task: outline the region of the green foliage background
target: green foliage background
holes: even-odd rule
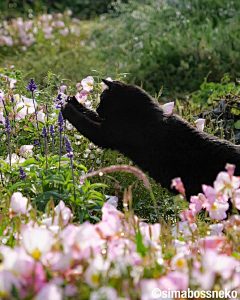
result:
[[[91,69],[97,69],[105,75],[114,77],[117,68],[119,72],[129,72],[128,81],[143,86],[147,91],[153,94],[159,91],[160,87],[164,86],[163,95],[173,99],[177,96],[181,97],[185,94],[197,90],[210,70],[209,81],[218,82],[227,71],[233,79],[240,77],[240,24],[239,20],[240,1],[210,0],[176,0],[114,1],[104,0],[92,1],[88,0],[58,1],[25,1],[23,6],[19,0],[14,1],[1,1],[0,6],[2,13],[1,19],[21,15],[25,18],[34,18],[38,13],[47,12],[62,12],[68,8],[73,11],[73,16],[78,17],[82,20],[80,37],[62,37],[60,45],[52,45],[51,41],[40,38],[23,53],[6,48],[0,49],[0,63],[9,65],[13,64],[19,69],[24,70],[25,77],[34,76],[39,82],[46,74],[49,69],[71,80],[78,81],[82,78],[91,74]],[[84,41],[84,47],[80,43]]]

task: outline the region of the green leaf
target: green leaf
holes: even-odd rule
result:
[[[232,255],[234,257],[240,259],[240,254],[236,252],[233,252]]]
[[[99,183],[93,183],[95,184],[91,184],[90,188],[93,189],[99,188],[102,187],[108,188],[109,187],[105,184]]]
[[[240,115],[240,109],[232,108],[231,111],[232,114],[236,115]]]
[[[54,175],[50,175],[45,178],[43,182],[43,184],[46,184],[50,182],[58,183],[63,184],[65,183],[65,180],[63,176],[59,174],[60,175],[56,174]]]
[[[13,191],[17,188],[25,186],[25,183],[23,182],[17,182],[17,183],[10,187],[9,190],[9,191]]]
[[[142,255],[140,256],[145,256],[146,254],[146,250],[148,249],[144,246],[141,233],[140,230],[138,230],[137,235],[137,252],[138,252]]]
[[[34,158],[30,158],[28,159],[24,162],[20,164],[22,167],[26,167],[33,164],[37,165],[40,163]]]
[[[234,125],[235,129],[240,129],[240,120],[238,120]]]
[[[53,199],[63,200],[65,197],[65,195],[57,193],[58,192],[52,191],[47,191],[43,193],[36,197],[33,201],[33,202],[37,202],[43,200],[50,200],[50,197],[53,197]]]

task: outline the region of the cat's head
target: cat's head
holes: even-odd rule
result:
[[[100,96],[100,102],[97,108],[97,112],[101,118],[105,118],[113,115],[120,114],[125,114],[133,110],[137,110],[140,106],[146,105],[152,101],[151,97],[140,88],[133,85],[129,85],[119,81],[110,81],[103,79],[102,80],[107,86]]]

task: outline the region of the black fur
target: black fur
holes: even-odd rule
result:
[[[170,188],[171,180],[176,177],[181,177],[186,189],[187,198],[189,199],[191,195],[196,195],[202,191],[201,186],[203,184],[212,185],[218,173],[224,170],[226,163],[236,164],[236,169],[235,174],[240,176],[240,148],[227,141],[222,140],[211,135],[201,132],[177,115],[166,115],[158,104],[145,92],[137,86],[129,85],[116,81],[114,82],[104,81],[110,87],[101,94],[100,104],[97,108],[96,113],[83,107],[73,96],[62,110],[64,118],[74,125],[78,131],[94,143],[99,146],[118,150],[133,160],[139,166],[164,187]]]

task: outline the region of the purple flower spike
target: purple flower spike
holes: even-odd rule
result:
[[[14,103],[15,99],[14,101],[14,97],[11,97],[11,102]]]
[[[11,130],[11,127],[10,122],[8,116],[6,117],[5,126],[6,129],[5,130],[8,134]]]
[[[64,123],[64,119],[63,118],[61,110],[58,115],[58,124],[59,126],[58,131],[61,132],[65,129],[62,127]]]
[[[26,177],[26,175],[22,167],[20,167],[19,170],[21,179],[25,179]]]
[[[39,86],[34,82],[33,78],[31,78],[29,83],[27,87],[25,88],[31,91],[32,92],[36,90],[37,90],[37,86]]]
[[[68,96],[63,93],[59,93],[57,97],[58,98],[52,101],[55,103],[55,108],[57,109],[61,109],[66,101],[67,97]]]
[[[73,149],[69,140],[66,136],[65,138],[65,148],[67,153],[67,157],[70,158],[74,157],[73,156]]]
[[[41,145],[38,140],[34,139],[34,146],[40,146],[41,148]]]
[[[58,115],[58,124],[59,126],[63,126],[64,122],[63,115],[62,117],[62,112],[60,111]]]
[[[52,137],[55,136],[55,131],[53,126],[51,123],[50,128],[49,130]]]
[[[47,137],[48,133],[46,128],[44,125],[42,131],[42,136],[45,137]]]

